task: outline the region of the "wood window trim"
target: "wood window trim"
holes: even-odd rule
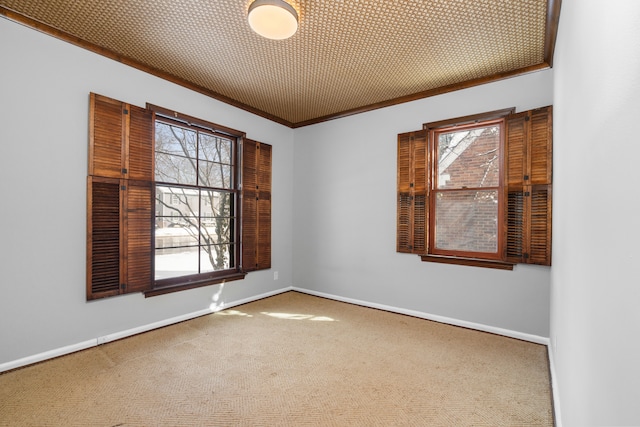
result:
[[[456,256],[426,255],[421,255],[421,260],[425,262],[431,262],[448,264],[481,267],[506,270],[513,270],[514,266],[513,263],[496,260],[492,260],[472,258],[468,258]]]
[[[497,207],[496,242],[496,253],[440,249],[436,247],[436,235],[434,231],[436,226],[436,200],[438,194],[453,193],[465,189],[437,189],[437,161],[428,161],[429,188],[426,195],[429,199],[428,230],[428,240],[427,249],[428,253],[434,260],[440,257],[464,260],[484,260],[490,263],[503,261],[503,237],[504,229],[501,225],[505,210],[503,192],[504,157],[506,122],[505,117],[515,109],[505,109],[486,113],[438,122],[437,125],[427,124],[428,134],[428,159],[436,159],[438,155],[437,141],[440,133],[446,133],[499,125],[500,129],[499,151],[500,155],[498,160],[499,166],[498,186],[494,187],[480,187],[470,188],[471,191],[481,191],[493,189],[499,196],[499,202]]]
[[[515,113],[515,107],[508,108],[487,112],[464,116],[456,118],[442,120],[423,124],[423,129],[430,130],[435,130],[441,128],[447,127],[469,125],[483,121],[488,121],[498,119],[503,119],[510,115]]]
[[[219,133],[238,138],[245,138],[246,134],[247,133],[220,125],[188,115],[166,108],[152,104],[147,103],[146,108],[156,114],[168,119],[174,120],[190,126],[200,127],[211,131],[215,133]]]
[[[176,285],[159,286],[144,292],[144,297],[150,297],[162,295],[207,286],[219,284],[244,279],[247,273],[243,271],[238,271],[220,275],[218,276],[194,281],[187,283]]]

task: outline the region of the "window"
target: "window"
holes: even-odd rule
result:
[[[238,243],[237,208],[238,204],[237,167],[237,142],[236,138],[179,122],[157,115],[155,122],[155,267],[154,271],[156,287],[182,282],[186,279],[201,279],[215,272],[235,269],[238,258]]]
[[[552,108],[545,108],[514,114],[512,109],[425,124],[422,130],[398,135],[397,251],[418,254],[425,261],[443,262],[509,269],[516,263],[550,264],[551,230],[551,174]]]
[[[95,94],[90,94],[89,155],[87,229],[87,300],[134,292],[143,292],[148,296],[244,278],[247,271],[270,268],[271,218],[271,146],[244,138],[244,133],[151,105],[142,108]]]
[[[500,175],[502,155],[503,119],[458,127],[448,127],[431,130],[429,135],[431,158],[435,159],[432,173],[433,187],[430,192],[430,243],[431,253],[435,255],[448,255],[475,258],[500,259],[501,226],[499,226],[503,202],[499,195],[501,191]]]

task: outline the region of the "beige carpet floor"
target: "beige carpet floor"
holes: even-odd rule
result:
[[[0,426],[501,426],[553,426],[546,346],[298,293],[289,292],[2,374],[0,378]]]

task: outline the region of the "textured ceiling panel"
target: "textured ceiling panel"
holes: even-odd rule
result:
[[[0,5],[13,13],[39,22],[86,42],[85,47],[100,48],[210,93],[286,124],[294,126],[402,100],[448,87],[506,75],[518,70],[546,67],[547,0],[291,0],[300,17],[299,31],[290,39],[277,41],[264,39],[251,31],[245,16],[251,0],[0,0]]]

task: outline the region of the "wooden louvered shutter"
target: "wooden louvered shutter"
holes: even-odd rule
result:
[[[125,104],[119,101],[99,95],[91,93],[90,98],[89,154],[89,175],[116,178],[122,177],[125,157],[125,123],[124,116]]]
[[[105,177],[144,180],[154,180],[153,151],[153,114],[148,110],[100,95],[91,93],[90,98],[89,165],[89,175]]]
[[[526,162],[527,164],[526,151],[528,138],[527,137],[527,123],[529,119],[529,112],[524,112],[509,116],[506,121],[506,186],[520,186],[524,185],[524,176],[527,172]]]
[[[271,168],[272,154],[272,146],[262,143],[257,147],[259,151],[258,164],[258,196],[257,207],[258,229],[257,239],[258,269],[267,269],[271,268],[271,186],[272,172]]]
[[[550,265],[551,261],[551,200],[552,178],[552,106],[535,110],[527,111],[509,116],[506,122],[506,189],[507,199],[505,259],[510,262]]]
[[[87,232],[88,236],[87,255],[87,299],[93,299],[120,294],[120,248],[121,234],[120,211],[120,180],[96,177],[89,177],[87,182],[88,190],[88,211]]]
[[[524,212],[525,208],[524,201],[524,192],[522,187],[511,187],[507,192],[507,227],[505,251],[506,251],[506,260],[517,263],[523,261],[523,252],[525,235]]]
[[[428,201],[427,174],[427,130],[398,134],[397,161],[397,240],[396,248],[397,252],[423,254],[427,253],[427,223]]]
[[[88,177],[88,188],[90,211],[88,218],[89,261],[87,265],[87,299],[95,299],[130,292],[138,292],[150,289],[152,281],[152,253],[151,246],[153,217],[152,206],[152,182],[96,177]]]
[[[530,229],[529,246],[529,263],[544,265],[551,265],[551,228],[552,223],[551,212],[551,185],[533,185],[531,188],[529,225]]]
[[[271,268],[271,178],[272,174],[271,165],[272,149],[270,145],[246,139],[243,144],[242,191],[242,267],[243,271],[251,271]]]
[[[537,185],[541,184],[548,185],[552,183],[552,106],[531,111],[530,127],[529,162],[529,185]]]
[[[245,139],[242,147],[243,151],[242,170],[242,233],[242,269],[245,271],[254,271],[257,267],[257,249],[256,245],[257,237],[257,194],[256,190],[257,184],[257,172],[256,168],[257,156],[257,143]]]
[[[526,172],[527,140],[529,112],[525,112],[511,115],[506,120],[505,133],[506,171],[505,175],[506,179],[507,209],[506,208],[507,223],[506,244],[504,245],[505,257],[506,261],[517,263],[524,262],[524,253],[526,252],[525,241],[526,236],[525,219],[524,176]]]
[[[127,147],[125,161],[126,177],[129,179],[149,181],[154,181],[154,148],[153,144],[154,138],[154,128],[153,113],[147,109],[127,104],[129,112],[126,116],[127,117],[125,145]]]
[[[126,244],[125,248],[123,269],[126,273],[123,292],[140,292],[151,289],[153,278],[153,273],[152,269],[153,261],[151,242],[153,237],[153,223],[154,219],[153,204],[154,198],[152,181],[142,181],[126,180],[126,184],[123,210],[126,214],[124,220],[124,232]]]
[[[148,110],[92,93],[90,99],[88,206],[87,281],[87,299],[94,299],[113,295],[150,289],[152,284],[153,168],[153,116]],[[130,180],[134,176],[138,181]]]
[[[412,163],[411,158],[411,133],[407,133],[398,135],[397,160],[398,164],[397,189],[397,243],[396,248],[397,252],[412,253],[412,232],[411,219],[412,215],[411,172]]]

